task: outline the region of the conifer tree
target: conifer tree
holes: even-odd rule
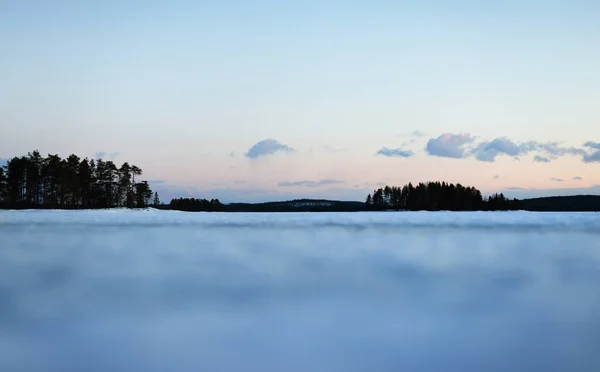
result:
[[[149,184],[145,181],[132,183],[133,177],[142,175],[142,170],[136,166],[130,166],[126,162],[119,170],[112,161],[82,159],[74,153],[64,160],[58,155],[49,154],[44,159],[37,150],[22,157],[15,157],[9,160],[5,166],[0,168],[0,202],[3,207],[16,208],[110,208],[120,206],[147,206],[152,197]]]

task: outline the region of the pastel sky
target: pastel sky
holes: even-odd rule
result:
[[[143,1],[15,1],[0,1],[0,159],[38,149],[44,154],[96,156],[99,152],[118,163],[125,161],[138,165],[165,200],[176,196],[217,197],[224,201],[259,201],[309,197],[361,200],[378,185],[440,180],[476,186],[485,193],[500,192],[517,197],[538,195],[600,192],[600,1],[423,1]]]

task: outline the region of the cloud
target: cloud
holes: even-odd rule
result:
[[[583,178],[579,176],[576,176],[571,179],[577,181],[583,180]]]
[[[536,149],[554,157],[569,155],[585,155],[585,150],[573,147],[561,147],[559,143],[555,142],[544,143],[534,142],[529,142],[534,145]]]
[[[600,150],[588,155],[584,155],[583,160],[586,163],[596,162],[600,162]]]
[[[487,162],[494,162],[497,156],[502,155],[512,156],[517,161],[519,156],[528,154],[532,152],[538,152],[546,156],[538,154],[534,157],[534,162],[540,162],[547,163],[556,158],[567,155],[585,155],[586,153],[583,149],[572,147],[563,147],[557,142],[542,142],[532,141],[517,143],[506,137],[499,137],[492,140],[479,143],[475,149],[471,153],[477,160]]]
[[[585,153],[583,157],[583,161],[586,163],[596,162],[600,162],[600,143],[596,142],[589,141],[584,144],[584,147],[587,147],[596,150],[590,154]]]
[[[285,181],[278,183],[278,186],[283,187],[293,187],[297,186],[308,187],[319,187],[327,185],[338,184],[344,183],[344,181],[339,180],[335,180],[325,179],[324,180],[312,181],[307,180],[299,181],[295,181],[291,182]]]
[[[388,147],[384,147],[379,150],[376,154],[388,157],[401,157],[406,158],[410,157],[414,155],[413,151],[409,150],[403,150],[399,148],[394,149],[386,148]]]
[[[119,152],[105,153],[107,152],[98,152],[93,156],[97,159],[99,159],[114,160],[119,154]]]
[[[485,162],[494,162],[498,156],[503,155],[509,156],[518,161],[520,156],[535,152],[537,153],[532,161],[542,163],[548,163],[560,157],[569,155],[576,156],[583,156],[583,161],[587,163],[596,162],[600,162],[600,142],[589,141],[584,143],[583,147],[593,150],[591,153],[582,148],[570,147],[561,146],[561,142],[546,142],[530,141],[518,143],[506,137],[498,137],[490,141],[479,142],[474,149],[468,152],[464,148],[466,144],[474,142],[475,138],[469,134],[454,134],[446,133],[436,138],[431,138],[428,142],[425,149],[429,155],[453,158],[465,158],[473,155],[477,160]]]
[[[553,177],[549,180],[556,182],[562,182],[565,180],[562,178],[557,178]]]
[[[266,139],[261,141],[260,141],[251,147],[245,155],[247,157],[251,159],[255,159],[264,156],[276,153],[277,152],[292,152],[296,150],[286,145],[282,144],[277,141],[273,139]]]
[[[498,137],[490,141],[484,141],[480,142],[470,151],[465,151],[465,145],[475,142],[475,138],[469,134],[456,134],[446,133],[436,138],[431,138],[428,142],[425,149],[428,154],[436,156],[454,158],[465,158],[473,155],[478,161],[489,162],[494,162],[499,155],[506,155],[511,157],[515,160],[519,160],[519,156],[526,155],[532,152],[537,152],[533,160],[535,162],[548,163],[559,157],[568,155],[583,156],[583,162],[600,162],[600,143],[588,141],[583,146],[596,150],[592,153],[587,153],[583,148],[569,147],[564,147],[558,142],[546,142],[530,141],[518,143],[506,137]]]
[[[500,179],[500,176],[499,175],[496,175],[492,178],[496,180]]]
[[[515,157],[526,154],[535,148],[536,144],[533,142],[528,142],[520,144],[517,144],[511,140],[505,137],[499,137],[491,141],[479,143],[472,153],[477,160],[487,162],[494,162],[497,155],[506,155]]]
[[[504,189],[508,190],[517,191],[522,191],[527,190],[526,188],[518,187],[507,187]]]
[[[428,135],[424,132],[420,130],[414,130],[413,132],[407,133],[398,134],[397,137],[423,137]]]
[[[533,160],[534,162],[543,163],[549,163],[552,161],[549,158],[540,156],[541,155],[535,155],[534,159]]]
[[[436,138],[430,138],[424,150],[429,154],[433,156],[452,158],[458,159],[463,158],[465,154],[464,145],[473,142],[474,138],[468,134],[457,134],[445,133]]]
[[[600,143],[591,141],[589,141],[583,144],[585,145],[583,146],[598,150],[600,150]]]

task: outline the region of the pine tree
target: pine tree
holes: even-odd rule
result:
[[[130,207],[141,206],[147,206],[153,195],[147,182],[133,183],[132,178],[142,174],[142,170],[135,166],[130,166],[126,163],[119,169],[110,161],[81,159],[74,154],[63,160],[59,155],[48,154],[44,159],[37,150],[22,157],[15,157],[8,161],[5,167],[0,167],[0,203],[3,207],[18,208],[107,208],[126,205]]]
[[[136,203],[135,207],[140,208],[147,208],[149,202],[153,195],[151,190],[147,181],[143,181],[135,184],[135,191]]]
[[[59,192],[63,169],[62,168],[62,159],[57,155],[49,155],[43,160],[41,175],[42,175],[43,194],[44,206],[51,208],[59,208]]]
[[[26,164],[26,158],[22,157],[21,158],[15,157],[9,161],[7,167],[7,202],[14,208],[24,207],[25,201],[25,186]]]
[[[71,154],[66,160],[66,165],[64,175],[64,186],[66,190],[65,196],[66,200],[65,206],[69,208],[76,208],[80,207],[81,203],[81,189],[79,179],[79,174],[80,159],[77,155]]]
[[[93,180],[92,175],[90,164],[86,157],[79,165],[78,170],[78,182],[80,194],[81,202],[81,206],[84,208],[91,208],[90,202],[92,191],[92,184]]]
[[[484,208],[494,210],[499,208],[510,209],[517,208],[517,203],[506,199],[503,194],[497,195],[495,194],[490,197],[488,201],[483,201],[480,191],[472,187],[465,187],[460,184],[456,185],[444,182],[431,182],[423,183],[421,182],[414,188],[411,183],[402,187],[391,187],[387,186],[375,190],[372,196],[369,194],[367,197],[367,203],[370,199],[374,209],[392,209],[397,210],[401,209],[416,210],[480,210]]]
[[[7,185],[6,181],[7,181],[5,173],[4,167],[0,167],[0,204],[2,204],[6,202],[6,185]]]
[[[153,206],[155,207],[159,207],[161,203],[160,202],[159,196],[157,192],[154,193]]]
[[[41,205],[41,178],[42,158],[38,150],[29,153],[25,159],[24,157],[26,173],[26,196],[27,204],[31,207],[35,207]]]
[[[118,190],[118,205],[127,207],[128,208],[133,208],[134,200],[133,196],[132,179],[132,171],[130,166],[126,161],[121,167],[118,172],[119,181]]]

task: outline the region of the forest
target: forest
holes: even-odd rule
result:
[[[4,167],[0,167],[0,206],[4,208],[19,209],[89,209],[122,207],[131,208],[145,208],[150,204],[153,194],[148,181],[139,180],[143,169],[125,162],[119,168],[110,160],[81,158],[73,154],[64,159],[55,154],[42,157],[38,151],[33,151],[24,156],[11,158]],[[154,202],[158,204],[158,195],[154,194]]]
[[[158,208],[165,209],[178,210],[182,211],[193,212],[198,212],[202,211],[209,212],[224,211],[224,205],[217,199],[208,200],[206,199],[184,198],[179,198],[175,199],[172,199],[170,203],[167,208],[163,207]]]
[[[429,182],[427,183],[420,183],[415,186],[410,183],[401,187],[387,186],[374,190],[373,195],[369,194],[366,199],[366,205],[369,210],[418,210],[437,211],[441,210],[456,211],[474,211],[517,210],[521,207],[518,199],[508,200],[502,193],[483,198],[482,193],[474,187],[465,187],[460,184],[454,184],[443,182]]]

